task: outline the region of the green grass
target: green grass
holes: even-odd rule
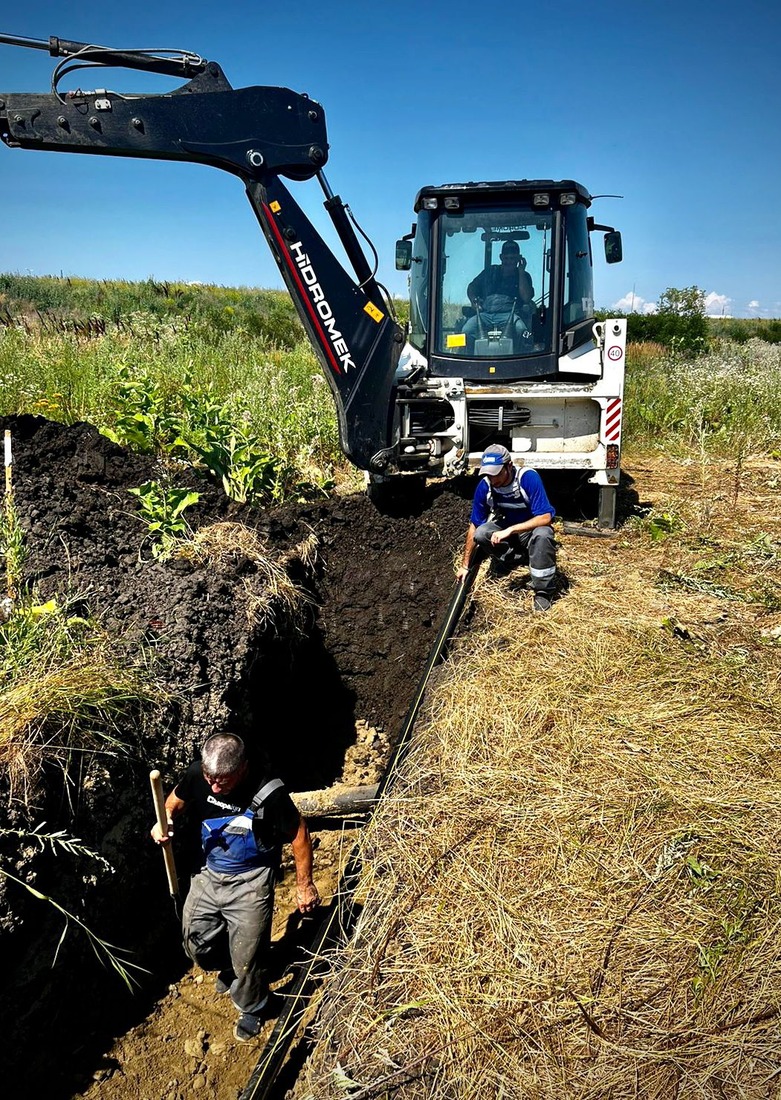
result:
[[[302,494],[302,486],[328,488],[337,469],[344,469],[332,396],[287,295],[282,292],[206,286],[0,275],[0,414],[35,413],[67,423],[87,420],[123,443],[143,449],[171,451],[178,433],[189,434],[192,453],[209,449],[203,439],[205,422],[219,406],[223,438],[227,425],[235,426],[236,441],[222,438],[223,449],[243,457],[234,464],[250,468],[259,456],[273,456],[283,462],[270,493],[275,499]],[[753,338],[744,343],[715,339],[708,354],[685,359],[654,343],[629,345],[626,394],[625,445],[638,449],[737,455],[781,452],[781,346]]]
[[[625,401],[625,442],[634,448],[689,453],[693,450],[729,456],[777,452],[781,447],[781,347],[757,340],[751,340],[744,344],[723,341],[715,343],[708,353],[692,359],[678,358],[656,345],[629,345]]]
[[[342,462],[333,399],[311,349],[300,336],[293,346],[282,346],[269,335],[253,333],[238,323],[227,329],[210,329],[203,320],[160,319],[147,312],[127,316],[120,324],[108,323],[105,332],[87,336],[60,328],[53,331],[15,323],[0,330],[0,415],[31,413],[66,423],[88,421],[125,444],[138,445],[138,440],[122,433],[134,415],[147,412],[151,400],[162,422],[192,430],[192,410],[183,409],[183,395],[195,387],[209,406],[221,406],[225,422],[231,421],[239,434],[252,440],[256,450],[282,456],[296,474],[288,479],[294,486],[305,480],[319,486],[330,482],[333,464]],[[134,384],[138,401],[134,408],[129,391]]]
[[[29,328],[43,327],[46,331],[69,330],[79,332],[99,331],[108,324],[133,327],[133,320],[138,314],[182,325],[200,322],[207,331],[222,332],[238,327],[285,347],[292,347],[303,338],[303,331],[289,296],[278,291],[223,287],[211,285],[158,282],[151,279],[138,283],[116,280],[97,281],[72,277],[39,277],[0,273],[0,308],[6,320],[21,321]]]

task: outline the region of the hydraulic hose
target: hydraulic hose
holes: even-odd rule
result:
[[[363,868],[357,842],[351,852],[324,920],[318,927],[308,950],[309,959],[297,966],[290,992],[285,994],[285,1003],[248,1083],[238,1100],[269,1100],[274,1096],[272,1090],[313,994],[327,972],[326,952],[349,939],[356,921],[354,895]],[[375,809],[409,749],[414,726],[432,671],[446,654],[447,645],[456,628],[480,563],[471,566],[465,577],[456,584],[434,644],[431,649],[390,759],[377,790]]]

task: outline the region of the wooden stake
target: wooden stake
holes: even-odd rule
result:
[[[12,456],[11,435],[10,430],[5,430],[4,435],[4,454],[5,476],[5,493],[7,500],[12,495],[12,466],[13,460]]]

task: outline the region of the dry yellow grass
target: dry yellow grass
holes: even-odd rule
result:
[[[561,559],[572,587],[547,615],[533,616],[512,581],[479,580],[472,623],[431,687],[413,748],[364,836],[363,911],[354,941],[343,951],[319,1009],[317,1044],[295,1097],[516,1098],[522,1100],[776,1097],[781,1087],[781,877],[781,662],[767,625],[779,623],[778,610],[751,599],[756,561],[746,549],[768,534],[763,569],[768,592],[781,583],[778,502],[771,469],[749,469],[736,499],[722,467],[692,472],[703,493],[684,492],[678,502],[681,531],[657,543],[643,524],[611,541],[566,538]],[[662,582],[666,573],[688,579],[703,553],[720,557],[719,599],[707,588]],[[641,492],[669,508],[669,469],[650,464]]]
[[[117,739],[115,719],[121,712],[149,698],[154,689],[133,669],[122,667],[110,658],[107,650],[93,649],[62,660],[55,654],[43,654],[40,662],[16,676],[8,687],[0,683],[0,764],[8,777],[10,796],[25,803],[30,800],[45,765],[54,765],[66,772],[75,764],[79,768],[87,755],[126,750]]]
[[[289,568],[294,561],[306,575],[315,568],[318,561],[319,545],[316,537],[313,533],[286,554],[277,559],[271,558],[268,548],[256,531],[242,524],[233,522],[219,522],[200,529],[181,552],[186,555],[211,561],[221,565],[247,562],[251,568],[243,578],[247,616],[251,624],[260,627],[271,626],[299,631],[304,629],[306,608],[313,602],[305,589],[291,579]]]

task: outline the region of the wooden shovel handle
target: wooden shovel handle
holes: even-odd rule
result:
[[[150,781],[158,826],[163,834],[167,834],[168,828],[168,821],[165,809],[165,802],[163,792],[161,774],[159,770],[155,769],[150,772]],[[172,897],[178,896],[178,881],[173,851],[169,843],[161,846],[163,854],[170,893]]]

